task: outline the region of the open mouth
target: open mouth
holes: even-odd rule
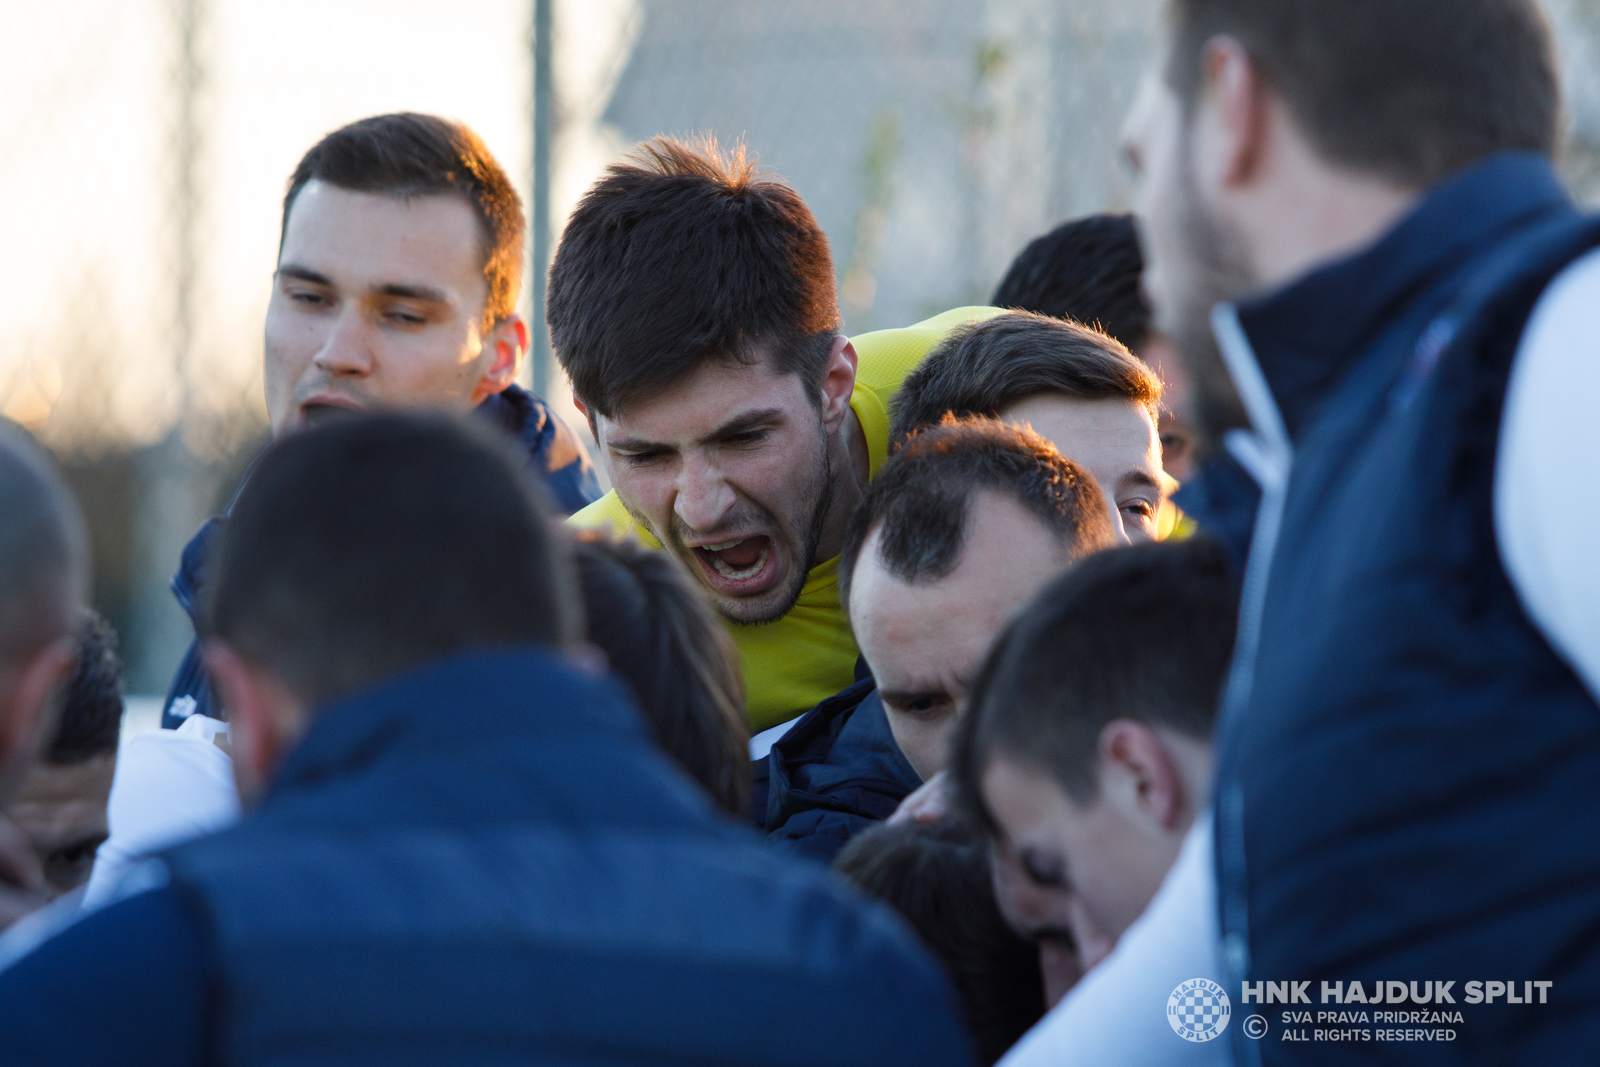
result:
[[[764,534],[725,542],[694,547],[692,551],[715,587],[734,594],[746,594],[757,591],[766,584],[773,561],[772,539]]]

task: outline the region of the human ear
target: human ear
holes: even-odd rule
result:
[[[0,781],[10,790],[10,771],[29,762],[35,757],[46,734],[51,730],[58,703],[56,697],[60,684],[73,664],[76,648],[74,639],[68,636],[51,643],[11,670],[11,681],[4,705],[0,707],[0,772]]]
[[[492,353],[489,365],[476,386],[472,400],[474,405],[491,395],[501,392],[514,382],[530,344],[530,335],[527,323],[519,314],[513,313],[495,325],[485,340]]]
[[[1262,162],[1268,112],[1265,82],[1245,47],[1235,38],[1220,35],[1207,42],[1202,51],[1202,70],[1204,102],[1199,119],[1201,130],[1195,141],[1201,145],[1197,169],[1208,179],[1224,189],[1246,185],[1258,174]]]
[[[849,339],[841,335],[835,338],[829,355],[825,374],[821,383],[822,403],[821,411],[823,423],[830,434],[843,425],[853,391],[858,363],[857,353]]]
[[[274,675],[246,659],[225,642],[213,638],[204,645],[204,660],[212,682],[229,717],[229,738],[240,795],[247,805],[255,803],[276,769],[305,729],[306,716],[298,701]]]
[[[1099,741],[1101,793],[1122,808],[1128,817],[1170,833],[1181,826],[1186,808],[1183,783],[1176,765],[1158,735],[1143,723],[1121,718],[1108,723],[1102,730]]]
[[[599,441],[595,415],[581,397],[574,393],[571,398],[574,406],[586,420],[592,436],[598,445]]]

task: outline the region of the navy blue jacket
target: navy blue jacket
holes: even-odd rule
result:
[[[1214,539],[1226,549],[1237,573],[1242,573],[1249,553],[1252,533],[1261,497],[1260,489],[1250,474],[1226,450],[1220,450],[1199,467],[1172,497],[1173,503],[1207,535]]]
[[[779,851],[829,862],[856,833],[891,815],[902,800],[923,783],[895,742],[872,679],[859,681],[805,714],[772,748],[753,794],[758,824],[763,828],[768,843]]]
[[[578,511],[601,495],[595,470],[581,442],[541,399],[515,385],[484,400],[476,410],[519,439],[527,450],[531,466],[540,471],[559,511],[564,515]],[[192,641],[173,679],[163,707],[162,728],[175,729],[193,713],[219,718],[197,643]],[[209,518],[184,549],[171,589],[198,633],[201,590],[203,589],[206,563],[225,519]]]
[[[584,677],[534,650],[468,655],[441,662],[324,709],[276,776],[263,805],[231,829],[167,853],[168,885],[93,915],[0,976],[0,1063],[8,1064],[498,1064],[967,1064],[968,1044],[943,976],[896,918],[810,865],[780,859],[722,816],[656,748],[612,682]]]
[[[1235,667],[1219,724],[1216,815],[1220,916],[1233,981],[1307,981],[1315,1004],[1324,982],[1402,982],[1454,981],[1455,1042],[1405,1045],[1406,1063],[1593,1062],[1600,1036],[1600,708],[1525,615],[1498,556],[1493,517],[1493,483],[1503,397],[1521,331],[1541,291],[1557,272],[1600,241],[1600,222],[1579,215],[1544,158],[1517,154],[1495,157],[1444,183],[1373,247],[1240,308],[1231,352],[1226,308],[1219,313],[1219,336],[1262,438],[1286,475],[1267,487],[1246,582]],[[1235,1040],[1244,1062],[1344,1063],[1371,1057],[1374,1046]],[[1546,1005],[1464,1005],[1469,980],[1515,982],[1554,981]]]

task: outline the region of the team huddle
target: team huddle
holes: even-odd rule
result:
[[[265,333],[265,393],[274,440],[186,551],[172,588],[195,625],[156,731],[118,743],[116,635],[87,606],[88,549],[80,515],[45,453],[16,427],[0,431],[0,1061],[7,1063],[555,1063],[1118,1064],[1347,1062],[1381,1051],[1400,1062],[1584,1062],[1600,1045],[1600,861],[1584,845],[1600,827],[1600,579],[1578,523],[1547,518],[1592,443],[1582,399],[1600,380],[1600,222],[1575,209],[1552,169],[1561,108],[1547,26],[1534,0],[1170,0],[1164,46],[1123,134],[1138,210],[1071,220],[1022,249],[988,305],[952,308],[903,328],[847,333],[828,240],[798,190],[713,139],[653,138],[607,169],[568,219],[548,274],[547,327],[610,489],[576,433],[518,384],[533,328],[517,313],[526,235],[521,203],[499,164],[466,125],[414,112],[369,117],[326,135],[290,175]],[[1264,1006],[1285,989],[1443,986],[1487,973],[1512,994],[1407,1030],[1370,1029],[1342,1000],[1339,1029],[1297,1030]]]

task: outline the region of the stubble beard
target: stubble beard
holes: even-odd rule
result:
[[[773,532],[774,539],[781,539],[790,547],[798,549],[794,559],[793,571],[776,595],[770,592],[758,598],[763,602],[744,612],[737,611],[741,598],[729,599],[707,587],[700,577],[699,566],[678,530],[659,531],[648,518],[623,500],[624,507],[636,522],[670,550],[724,618],[735,625],[756,626],[774,622],[788,614],[799,600],[826,529],[836,495],[827,435],[818,419],[820,447],[812,465],[812,471],[803,488],[802,496],[812,501],[803,536],[791,536],[792,531],[767,510],[757,507]]]
[[[775,622],[788,614],[799,600],[826,529],[835,496],[831,459],[827,447],[827,434],[822,432],[818,459],[812,466],[812,475],[805,488],[805,496],[813,501],[803,539],[792,538],[788,529],[782,529],[782,535],[791,545],[800,549],[794,561],[794,572],[787,580],[780,594],[766,608],[760,608],[754,613],[742,615],[731,612],[719,597],[717,603],[719,611],[732,622],[739,625],[754,626]]]
[[[1190,142],[1192,123],[1186,122],[1180,153],[1178,217],[1186,284],[1170,287],[1173,306],[1162,310],[1160,325],[1184,358],[1194,382],[1194,411],[1202,456],[1216,452],[1226,432],[1250,427],[1248,417],[1220,351],[1211,324],[1212,309],[1219,303],[1234,301],[1258,287],[1238,232],[1206,206],[1199,194]]]

